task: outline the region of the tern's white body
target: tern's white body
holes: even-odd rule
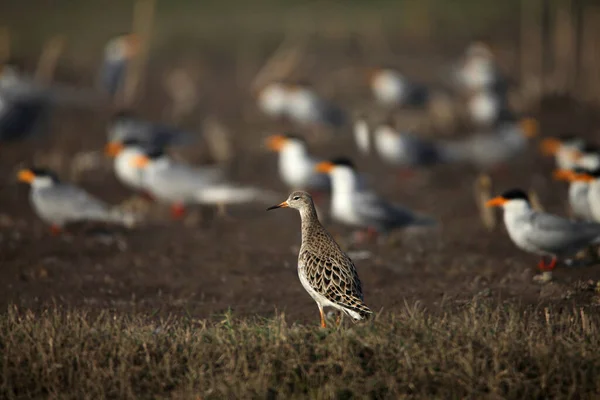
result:
[[[356,145],[360,153],[367,156],[370,152],[370,133],[369,126],[366,120],[362,119],[359,119],[354,122],[353,131]]]
[[[327,176],[316,172],[315,168],[317,163],[310,155],[304,143],[294,139],[286,141],[279,153],[279,159],[278,163],[279,173],[281,178],[287,186],[293,189],[301,189],[324,190],[329,187],[329,180]]]
[[[275,118],[282,117],[287,113],[288,96],[288,90],[286,86],[280,83],[270,83],[260,91],[258,98],[258,106],[265,115]]]
[[[498,94],[495,93],[490,90],[483,90],[476,93],[469,98],[467,105],[467,109],[472,122],[479,126],[491,126],[499,117],[501,112],[502,102]]]
[[[588,201],[591,213],[594,221],[600,222],[600,179],[595,179],[594,181],[590,182],[588,192]]]
[[[289,89],[286,97],[287,101],[287,111],[291,119],[298,124],[305,125],[316,124],[322,122],[323,118],[324,105],[320,98],[311,88],[300,87]]]
[[[569,186],[569,190],[568,194],[570,207],[575,217],[582,220],[590,221],[594,220],[588,197],[589,193],[590,185],[588,182],[578,181],[572,181]]]
[[[141,156],[145,153],[142,149],[130,146],[128,146],[117,155],[114,160],[114,167],[115,175],[122,184],[134,190],[142,190],[144,187],[144,170],[137,168],[133,165],[133,160],[137,157]]]
[[[398,72],[388,69],[377,72],[371,82],[371,88],[376,100],[381,104],[387,106],[392,106],[403,103],[408,93],[408,85],[404,78]]]

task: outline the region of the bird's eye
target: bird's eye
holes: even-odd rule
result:
[[[298,200],[301,198],[299,196],[295,196],[294,198],[293,196],[293,200]]]

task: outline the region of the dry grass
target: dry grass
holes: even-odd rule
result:
[[[159,319],[149,316],[121,316],[106,312],[93,316],[80,311],[49,310],[38,314],[13,308],[0,317],[0,398],[56,397],[65,398],[290,398],[299,397],[322,398],[397,398],[405,396],[419,398],[509,398],[592,397],[600,393],[600,360],[597,356],[599,319],[582,310],[524,309],[519,306],[507,305],[498,307],[480,303],[473,304],[435,316],[414,306],[397,315],[381,315],[371,323],[329,330],[289,323],[283,315],[273,319],[239,320],[228,314],[209,322],[180,318]]]

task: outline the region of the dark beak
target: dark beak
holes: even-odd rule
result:
[[[272,206],[268,208],[267,207],[267,211],[280,208],[285,208],[289,207],[287,201],[285,201],[277,205]]]

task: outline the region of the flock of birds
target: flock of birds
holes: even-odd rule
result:
[[[351,126],[359,153],[365,155],[375,153],[384,163],[410,170],[442,163],[469,164],[484,172],[497,169],[526,150],[539,129],[534,119],[519,115],[510,108],[507,81],[502,75],[490,48],[485,43],[475,42],[469,46],[452,75],[451,83],[470,123],[477,128],[477,133],[458,139],[425,138],[417,132],[401,130],[390,119],[374,125],[364,113],[350,117],[342,108],[324,99],[309,85],[280,81],[267,82],[256,94],[257,107],[268,118],[288,120],[301,132],[319,132]],[[302,223],[302,242],[298,262],[299,281],[319,306],[322,327],[326,325],[322,307],[332,307],[358,321],[372,313],[364,303],[360,281],[353,263],[319,221],[313,199],[323,192],[331,195],[329,217],[370,236],[406,227],[436,225],[435,219],[386,200],[372,189],[348,157],[322,160],[311,154],[306,135],[280,134],[266,138],[266,146],[278,154],[278,176],[292,193],[287,200],[268,209],[291,207],[300,211]],[[118,180],[131,190],[156,202],[170,206],[173,218],[181,218],[188,206],[200,204],[220,206],[251,202],[273,204],[278,194],[258,187],[243,185],[230,180],[219,165],[190,165],[171,156],[166,150],[193,142],[189,133],[142,119],[131,111],[121,110],[110,120],[105,153],[113,159],[113,170]],[[600,241],[600,152],[576,137],[544,139],[541,146],[546,153],[555,155],[558,168],[554,177],[570,181],[569,200],[573,213],[572,219],[534,210],[525,191],[514,189],[488,201],[487,207],[503,207],[505,224],[512,241],[523,250],[541,255],[540,269],[546,271],[554,269],[558,258],[567,258]],[[57,233],[70,223],[81,221],[98,221],[134,226],[142,217],[109,205],[78,186],[61,181],[53,171],[35,166],[18,171],[18,179],[29,184],[31,204],[37,215]],[[42,129],[53,105],[81,101],[80,97],[63,88],[41,85],[6,62],[0,72],[0,144],[27,139]],[[369,71],[370,89],[377,106],[391,112],[398,109],[426,107],[434,95],[428,87],[412,82],[396,69],[386,68]],[[128,65],[139,47],[139,41],[133,34],[112,39],[106,47],[99,80],[104,91],[113,98],[122,90]]]

